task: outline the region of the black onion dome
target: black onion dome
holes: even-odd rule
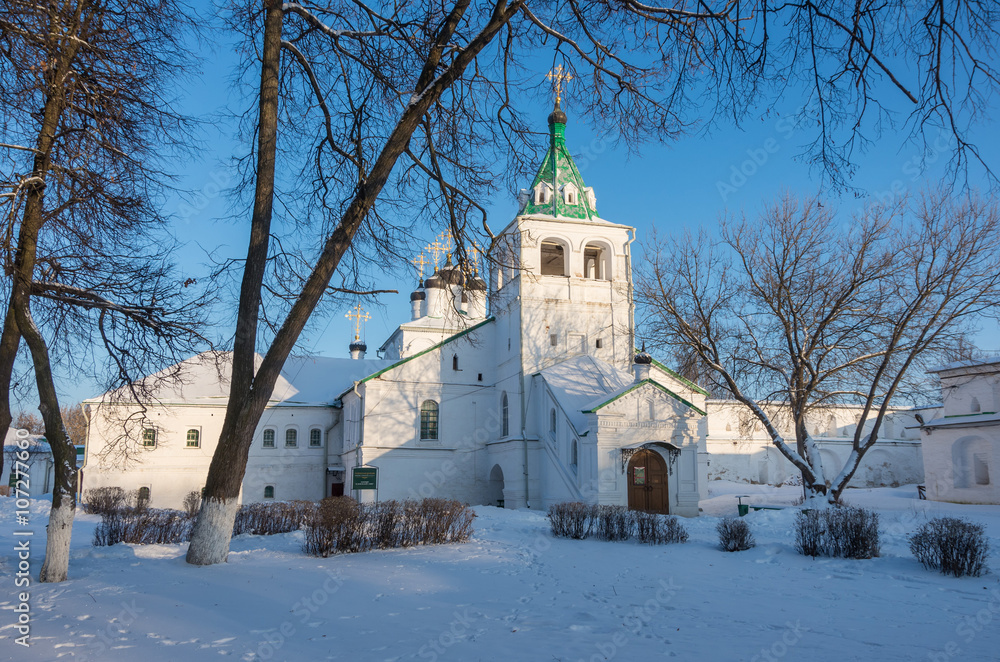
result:
[[[434,274],[430,278],[425,281],[424,286],[425,290],[431,288],[444,289],[446,286],[442,279],[440,271],[436,270]]]
[[[360,350],[361,351],[367,351],[367,346],[365,342],[361,340],[354,340],[349,346],[350,351]]]
[[[442,280],[449,285],[457,285],[461,286],[464,285],[466,280],[465,275],[459,267],[453,267],[449,268],[446,268],[440,271],[439,274]]]
[[[652,363],[652,356],[645,351],[645,345],[643,344],[642,350],[634,356],[634,363],[640,365],[648,365]]]
[[[424,283],[421,279],[417,289],[411,293],[410,298],[410,302],[417,301],[422,301],[426,299],[426,294],[424,290]]]
[[[557,105],[553,111],[548,117],[548,121],[549,125],[555,124],[559,123],[565,125],[568,119],[564,111]]]
[[[487,285],[485,281],[477,275],[473,275],[467,282],[466,289],[470,291],[486,291]]]

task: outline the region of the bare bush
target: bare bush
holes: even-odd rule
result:
[[[611,541],[627,540],[633,537],[636,520],[636,512],[628,510],[625,506],[596,506],[597,537],[604,540]]]
[[[144,508],[120,508],[102,513],[102,522],[95,528],[94,546],[108,546],[123,542],[133,544],[168,544],[186,541],[190,537],[192,521],[184,512],[175,510]]]
[[[600,540],[617,541],[634,539],[646,544],[662,544],[684,542],[688,539],[688,534],[676,517],[647,512],[629,510],[625,506],[591,505],[578,502],[569,502],[552,505],[549,510],[550,525],[554,536],[578,539],[584,539],[592,535]]]
[[[201,501],[201,497],[199,491],[193,490],[186,495],[184,500],[183,505],[188,517],[192,518],[196,517],[200,509]]]
[[[821,511],[800,511],[797,516],[796,525],[796,548],[802,555],[867,559],[879,556],[880,548],[877,513],[861,508],[843,506]]]
[[[755,541],[748,523],[743,519],[735,517],[727,517],[720,521],[717,525],[716,529],[718,533],[721,548],[725,551],[732,552],[749,550],[755,546]]]
[[[472,533],[472,524],[475,514],[471,509],[457,501],[442,499],[428,499],[402,502],[390,501],[377,504],[360,504],[347,497],[332,497],[323,500],[307,528],[303,548],[306,553],[316,556],[326,557],[335,554],[427,544],[438,544],[467,541]]]
[[[255,503],[242,505],[234,521],[233,536],[248,533],[254,535],[271,535],[290,532],[297,530],[308,524],[313,518],[317,507],[314,502],[306,501],[291,501],[287,502]]]
[[[551,505],[548,514],[553,533],[556,537],[567,537],[575,539],[585,539],[590,535],[593,525],[593,506],[579,502],[567,502]]]
[[[86,513],[102,515],[109,512],[119,510],[130,506],[130,494],[120,487],[101,487],[88,490],[84,493],[84,500],[83,509]]]
[[[936,569],[945,574],[950,574],[956,577],[968,576],[977,577],[983,573],[989,547],[989,543],[985,536],[984,526],[961,519],[948,517],[934,519],[922,525],[909,539],[910,550],[919,562],[929,569]]]

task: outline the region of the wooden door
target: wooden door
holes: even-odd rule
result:
[[[643,449],[634,454],[628,465],[628,505],[629,509],[669,514],[668,498],[667,467],[662,457],[653,450]]]

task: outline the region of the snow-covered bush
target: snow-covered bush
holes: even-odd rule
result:
[[[919,562],[929,569],[937,569],[944,574],[951,574],[957,577],[967,576],[979,577],[983,572],[989,546],[983,525],[970,522],[963,519],[945,517],[934,519],[922,525],[909,539],[910,550]]]
[[[102,515],[112,511],[131,507],[135,493],[130,493],[120,487],[100,487],[91,489],[85,491],[82,507],[85,513]]]
[[[796,548],[801,554],[809,556],[823,556],[865,559],[877,557],[880,551],[880,545],[878,529],[878,513],[864,509],[848,506],[842,506],[820,511],[799,511],[796,522]]]
[[[558,537],[567,537],[577,539],[584,539],[589,536],[593,526],[594,507],[580,502],[565,502],[550,506],[548,513],[553,534]]]
[[[133,544],[163,544],[183,542],[189,539],[193,521],[182,511],[141,507],[121,508],[102,513],[102,522],[95,528],[94,546],[108,546],[123,542]]]
[[[741,518],[735,517],[726,517],[718,523],[716,528],[719,536],[720,545],[723,550],[728,552],[732,552],[748,550],[755,546],[755,541],[748,523]]]

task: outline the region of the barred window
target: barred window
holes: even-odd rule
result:
[[[189,429],[186,434],[186,447],[195,448],[200,447],[200,431],[197,429]]]
[[[271,428],[263,430],[263,448],[275,448],[275,430]]]
[[[439,412],[438,403],[432,400],[427,400],[421,405],[420,416],[420,440],[437,440],[439,431],[438,428],[438,416]]]
[[[155,447],[156,443],[156,430],[154,429],[148,428],[143,430],[142,437],[142,442],[143,446],[151,447]]]
[[[285,447],[297,447],[297,429],[291,428],[286,430],[285,441]]]
[[[310,447],[322,447],[322,434],[321,430],[317,428],[310,429]]]
[[[264,487],[264,499],[273,499],[275,493],[274,486],[269,485]]]

